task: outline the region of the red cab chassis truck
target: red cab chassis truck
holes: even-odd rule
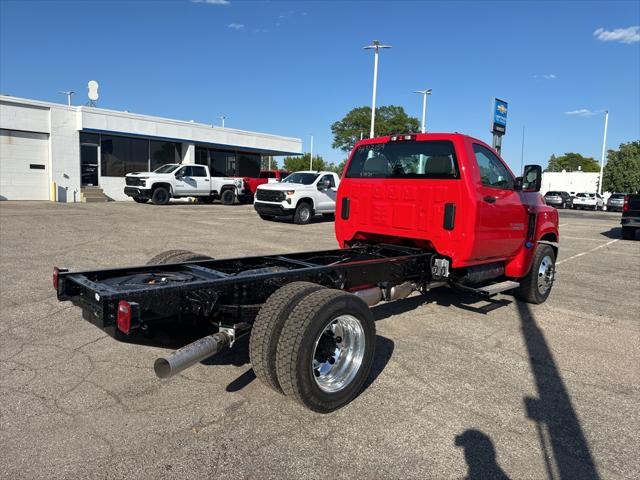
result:
[[[401,134],[357,142],[344,170],[337,197],[335,232],[340,249],[277,255],[216,259],[180,249],[158,254],[145,265],[77,272],[55,267],[52,280],[59,299],[81,307],[84,318],[118,338],[147,334],[166,322],[188,325],[204,321],[218,331],[154,361],[156,375],[165,379],[235,343],[242,336],[249,335],[250,360],[257,377],[268,386],[323,414],[344,406],[358,394],[368,376],[374,358],[375,326],[370,307],[379,302],[402,299],[417,291],[423,294],[436,287],[448,287],[487,298],[509,290],[522,300],[535,304],[545,302],[553,285],[559,237],[557,210],[545,205],[540,193],[541,167],[534,165],[525,166],[523,177],[515,177],[497,153],[482,141],[460,134]]]

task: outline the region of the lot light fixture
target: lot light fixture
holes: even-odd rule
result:
[[[370,134],[370,138],[374,138],[375,116],[376,99],[377,87],[378,61],[379,49],[385,49],[392,48],[392,46],[386,45],[382,45],[378,40],[374,40],[371,45],[363,47],[366,50],[374,49],[374,67],[373,86],[371,114]]]
[[[426,89],[424,90],[418,90],[413,92],[415,93],[419,93],[423,95],[422,112],[421,133],[426,133],[426,116],[427,100],[427,96],[431,94],[432,93],[432,89]]]

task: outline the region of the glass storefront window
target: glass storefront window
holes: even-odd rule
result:
[[[174,163],[182,163],[181,152],[181,143],[150,140],[149,144],[149,154],[150,162],[149,169],[152,171],[165,164]]]
[[[120,177],[132,172],[148,171],[149,161],[149,141],[145,139],[141,139],[107,135],[101,135],[101,176],[113,176]]]

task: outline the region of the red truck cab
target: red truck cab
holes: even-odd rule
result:
[[[391,136],[362,140],[356,143],[344,170],[337,198],[335,232],[341,247],[370,242],[400,243],[432,250],[449,259],[451,268],[459,271],[482,265],[501,265],[506,278],[520,279],[530,271],[537,245],[542,242],[550,245],[556,255],[559,241],[558,214],[554,208],[546,206],[539,190],[541,167],[527,166],[524,179],[516,178],[497,152],[480,140],[458,133],[431,133]]]
[[[254,197],[258,186],[264,184],[271,182],[279,182],[290,174],[290,172],[283,170],[265,170],[260,172],[258,177],[256,178],[247,177],[243,178],[245,186],[245,191]]]

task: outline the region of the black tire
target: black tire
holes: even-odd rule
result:
[[[223,205],[232,205],[234,202],[236,197],[234,191],[230,189],[229,189],[222,191],[220,198]]]
[[[310,204],[306,202],[300,202],[297,206],[295,212],[293,216],[293,223],[301,225],[308,224],[311,219],[313,215],[313,210]]]
[[[154,205],[166,205],[170,199],[170,195],[169,190],[165,187],[157,187],[152,194],[151,200]]]
[[[156,255],[149,260],[145,265],[159,265],[172,263],[176,263],[199,260],[206,260],[214,258],[212,257],[196,253],[186,250],[177,249],[173,250],[169,250]]]
[[[141,203],[142,204],[147,203],[149,199],[148,198],[134,197],[133,196],[133,200],[137,203]]]
[[[250,357],[252,366],[257,378],[277,392],[283,393],[277,378],[276,361],[277,345],[285,322],[293,309],[304,297],[311,293],[324,288],[320,285],[309,282],[293,282],[276,290],[264,303],[254,321],[250,337]]]
[[[633,240],[635,237],[636,229],[633,227],[622,227],[622,238],[626,240]]]
[[[270,221],[274,220],[275,217],[270,215],[267,215],[259,214],[259,217],[263,220]]]
[[[520,285],[516,292],[516,296],[527,303],[538,304],[544,303],[548,297],[552,289],[555,272],[555,253],[551,246],[544,244],[538,244],[534,257],[530,271],[526,276],[520,279]],[[541,290],[538,284],[539,279],[543,279],[549,272],[551,275],[551,283],[546,290]],[[543,260],[547,264],[550,259],[550,272],[547,267],[544,274],[540,273],[543,266]]]
[[[276,363],[277,377],[283,392],[311,410],[322,413],[328,413],[345,405],[357,396],[368,376],[373,362],[375,346],[375,323],[370,310],[363,300],[356,296],[342,291],[330,289],[322,289],[308,295],[298,303],[285,323],[278,342]],[[354,343],[362,349],[359,355],[352,354],[336,357],[339,359],[351,360],[355,357],[360,357],[359,367],[347,368],[350,373],[343,386],[335,391],[330,392],[321,388],[317,379],[313,369],[317,346],[316,340],[324,339],[328,328],[340,315],[353,320],[360,330],[358,335],[346,335],[338,340],[338,336],[332,336],[335,344],[348,343],[348,338],[362,340]],[[331,368],[335,364],[329,361]],[[327,351],[332,351],[330,345]]]

